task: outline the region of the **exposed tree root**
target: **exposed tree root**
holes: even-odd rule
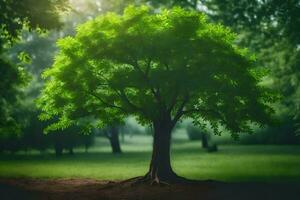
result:
[[[149,173],[143,176],[131,178],[123,181],[121,183],[129,184],[131,186],[135,186],[141,184],[157,185],[162,186],[167,186],[175,184],[193,184],[201,182],[199,181],[186,179],[186,178],[179,176],[176,174],[172,172],[171,174],[162,176],[160,175],[154,174],[154,176]]]

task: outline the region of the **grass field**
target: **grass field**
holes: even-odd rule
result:
[[[219,152],[208,153],[201,149],[200,141],[191,142],[183,137],[176,137],[173,142],[172,151],[172,164],[176,172],[180,175],[194,179],[210,179],[226,181],[300,181],[300,146],[273,146],[253,145],[249,146],[231,145],[227,145],[219,146]],[[0,156],[0,177],[20,177],[43,178],[87,178],[109,180],[113,180],[124,179],[136,176],[143,175],[147,170],[150,159],[151,149],[151,138],[148,136],[134,136],[131,138],[126,138],[122,146],[123,154],[119,155],[114,155],[110,153],[110,148],[105,138],[97,138],[95,145],[86,153],[81,148],[75,149],[75,155],[71,156],[65,155],[60,158],[56,158],[53,153],[49,152],[42,155],[38,152],[20,153],[14,155],[6,154]]]

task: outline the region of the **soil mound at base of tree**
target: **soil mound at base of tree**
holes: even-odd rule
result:
[[[194,184],[188,184],[160,185],[138,184],[132,185],[127,182],[113,181],[103,181],[87,179],[57,179],[53,180],[37,179],[0,179],[0,192],[2,200],[11,199],[46,199],[65,200],[70,199],[74,200],[85,199],[90,199],[135,200],[157,200],[161,199],[182,200],[198,199],[205,200],[222,200],[226,199],[231,200],[269,200],[297,199],[300,188],[300,183],[256,183],[252,182],[234,183],[229,183],[210,181],[200,181]]]

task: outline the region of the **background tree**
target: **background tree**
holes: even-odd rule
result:
[[[208,0],[204,2],[210,11],[211,18],[215,21],[219,21],[239,32],[244,32],[243,36],[239,39],[241,44],[246,45],[256,52],[260,52],[257,55],[261,65],[269,69],[271,73],[266,84],[280,91],[283,97],[280,104],[276,109],[279,117],[282,122],[293,121],[293,123],[288,123],[292,126],[299,124],[300,92],[299,84],[300,76],[299,68],[300,60],[300,53],[299,49],[300,39],[299,33],[300,21],[300,4],[299,0],[284,1],[272,0],[268,1],[250,0],[233,1],[213,0]],[[288,127],[285,132],[295,129]]]
[[[202,131],[197,127],[193,126],[192,124],[188,124],[186,128],[187,133],[190,140],[201,140],[202,144],[202,148],[208,148],[209,144],[208,145],[209,136],[207,132]]]
[[[170,141],[172,129],[181,118],[190,117],[200,126],[205,126],[203,120],[211,126],[217,134],[219,125],[226,127],[235,137],[240,132],[250,130],[249,122],[254,122],[260,124],[268,123],[271,108],[264,103],[272,100],[271,94],[258,84],[258,77],[254,69],[255,63],[253,58],[248,52],[233,45],[235,35],[223,26],[208,23],[203,14],[177,8],[166,10],[154,15],[148,7],[128,7],[122,16],[110,13],[90,21],[78,27],[78,31],[75,37],[67,37],[57,42],[61,52],[55,57],[55,63],[43,76],[48,79],[38,104],[42,110],[41,119],[46,120],[57,118],[58,120],[46,129],[50,131],[80,123],[87,117],[94,117],[98,122],[98,126],[121,122],[126,116],[133,115],[137,117],[141,123],[152,123],[154,128],[153,152],[149,170],[144,178],[155,182],[180,180],[172,170],[170,162]]]
[[[36,107],[34,103],[35,98],[39,95],[44,82],[41,78],[42,71],[53,64],[53,58],[57,48],[55,43],[58,38],[69,35],[74,35],[74,30],[77,24],[84,22],[90,18],[108,11],[108,9],[120,11],[124,7],[118,7],[119,2],[121,6],[121,1],[117,1],[115,6],[106,3],[99,5],[100,1],[90,0],[70,0],[69,12],[61,14],[61,20],[64,24],[59,25],[59,30],[54,29],[41,34],[38,30],[30,31],[25,28],[17,31],[18,39],[17,43],[7,50],[7,54],[13,64],[18,65],[20,54],[26,59],[31,61],[21,65],[31,77],[31,81],[26,81],[29,83],[22,90],[22,99],[19,99],[18,106],[13,109],[5,109],[10,112],[16,112],[15,114],[19,120],[18,124],[13,120],[15,129],[10,129],[6,135],[2,137],[2,142],[7,144],[15,138],[17,141],[14,149],[20,150],[27,149],[34,149],[43,150],[52,147],[56,147],[56,155],[61,155],[63,150],[67,146],[71,146],[71,141],[73,141],[75,146],[82,144],[77,140],[82,139],[90,144],[91,138],[87,136],[78,137],[78,131],[69,130],[65,131],[57,131],[47,137],[43,135],[42,130],[46,123],[38,121],[38,115],[39,111]],[[113,152],[120,152],[120,144],[118,140],[118,132],[110,133],[107,131],[105,136],[114,144]],[[20,85],[15,85],[15,91],[11,92],[12,96],[16,98],[16,94],[20,89]],[[5,147],[10,146],[5,144]],[[8,119],[7,115],[4,116]],[[15,134],[13,138],[12,134]],[[75,130],[76,128],[71,129]]]
[[[45,135],[41,132],[43,136],[47,138],[48,144],[49,142],[53,148],[54,146],[55,154],[58,158],[59,157],[63,155],[63,150],[67,150],[69,155],[73,155],[74,153],[74,148],[76,147],[80,147],[80,146],[85,148],[85,152],[87,152],[89,147],[93,144],[94,140],[94,133],[87,134],[83,134],[80,129],[79,127],[73,126],[63,130],[64,131],[59,130],[47,135]]]
[[[0,77],[1,81],[0,86],[0,133],[17,133],[19,130],[19,126],[13,117],[13,107],[17,100],[18,88],[25,85],[27,78],[27,76],[23,70],[16,65],[14,65],[5,58],[0,55]]]
[[[1,27],[1,44],[7,43],[7,39],[11,41],[18,38],[21,30],[25,27],[33,29],[47,30],[57,28],[62,24],[59,21],[59,11],[66,9],[67,1],[65,0],[44,0],[46,1],[31,0],[15,1],[7,0],[5,1],[1,1],[0,6],[1,12],[0,17],[2,26]]]
[[[108,139],[111,147],[112,153],[117,154],[122,153],[120,142],[120,126],[114,124],[110,126],[107,126],[104,128],[99,129],[99,128],[94,129],[92,132],[95,132],[95,135],[102,137],[104,137]]]
[[[0,133],[13,133],[17,132],[18,126],[15,120],[12,116],[12,110],[13,105],[16,101],[16,97],[18,93],[18,87],[21,87],[27,80],[24,71],[21,66],[17,66],[8,61],[7,55],[5,55],[6,48],[19,39],[20,32],[24,27],[30,30],[35,29],[44,30],[61,27],[60,24],[58,15],[58,11],[66,7],[66,0],[57,0],[53,1],[49,0],[43,1],[34,0],[14,1],[8,0],[0,2],[0,21],[1,25],[0,30],[0,77],[1,81],[0,88]]]
[[[288,38],[291,42],[295,44],[300,42],[300,38],[298,33],[300,25],[300,11],[299,0],[284,1],[276,0],[263,1],[257,0],[231,0],[204,0],[205,4],[208,8],[210,10],[211,16],[214,20],[222,21],[225,24],[239,30],[243,29],[247,29],[252,31],[256,31],[256,33],[261,33],[265,34],[273,39],[279,40],[283,38]]]

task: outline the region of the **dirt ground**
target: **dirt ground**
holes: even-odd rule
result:
[[[199,182],[195,184],[155,186],[151,186],[147,184],[129,185],[131,184],[120,182],[102,181],[86,179],[63,179],[51,180],[29,179],[0,179],[0,200],[15,199],[28,199],[67,200],[92,199],[133,200],[158,200],[162,199],[183,200],[197,199],[206,200],[262,200],[288,200],[299,199],[300,183],[227,183],[208,181]]]

